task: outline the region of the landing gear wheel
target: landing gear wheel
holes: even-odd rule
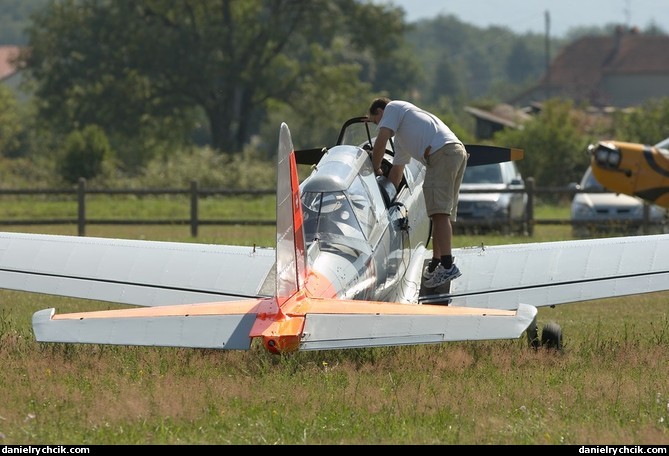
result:
[[[562,329],[558,324],[554,322],[550,322],[545,325],[542,332],[541,341],[542,346],[548,349],[562,350]]]

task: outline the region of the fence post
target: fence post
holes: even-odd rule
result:
[[[646,201],[644,201],[643,206],[642,232],[642,234],[646,235],[650,233],[650,204]]]
[[[78,189],[77,193],[78,199],[78,236],[86,236],[85,232],[86,214],[85,200],[86,186],[86,178],[80,177],[78,181]]]
[[[529,177],[526,181],[526,190],[528,195],[526,215],[527,232],[530,237],[533,236],[534,230],[534,205],[535,185],[535,181],[533,177]]]
[[[191,199],[191,237],[198,237],[198,183],[196,180],[192,180],[190,185]]]

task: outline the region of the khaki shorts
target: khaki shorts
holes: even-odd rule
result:
[[[446,145],[429,155],[426,161],[426,174],[423,186],[424,196],[428,215],[441,214],[449,215],[451,221],[456,221],[459,191],[466,166],[467,154],[465,147],[458,143],[451,143]]]

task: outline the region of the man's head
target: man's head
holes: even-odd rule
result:
[[[373,123],[378,124],[383,114],[383,112],[386,106],[391,100],[385,97],[381,97],[373,100],[369,108],[368,113],[368,117]]]

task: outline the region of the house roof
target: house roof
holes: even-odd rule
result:
[[[543,77],[541,83],[547,82],[548,77],[552,85],[590,85],[597,84],[604,73],[656,73],[669,74],[669,36],[648,36],[635,33],[619,33],[613,36],[584,37],[565,47],[559,55],[555,58],[550,67],[550,74]]]
[[[18,71],[18,69],[12,64],[12,60],[17,57],[20,50],[20,46],[4,45],[0,45],[0,80],[4,80]]]
[[[596,104],[606,104],[600,91],[600,84],[605,77],[614,75],[653,74],[669,76],[669,35],[643,35],[632,29],[627,31],[619,27],[612,36],[587,36],[577,40],[566,46],[552,61],[549,70],[541,79],[537,85],[517,98],[522,98],[527,94],[548,88],[554,93],[568,96],[576,100],[584,100]]]
[[[498,104],[490,110],[486,110],[468,106],[464,107],[465,111],[477,118],[507,127],[516,128],[532,117],[521,109],[517,109],[510,105],[506,104]]]

